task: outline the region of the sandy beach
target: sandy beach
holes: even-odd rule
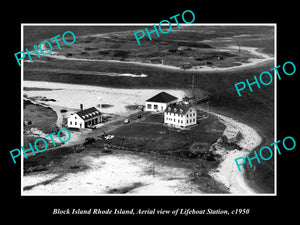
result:
[[[222,155],[222,161],[219,167],[216,171],[212,171],[211,174],[215,179],[225,184],[229,188],[231,193],[244,195],[255,194],[255,191],[250,188],[247,184],[244,177],[244,169],[240,172],[236,166],[235,159],[242,156],[245,157],[245,154],[248,154],[261,143],[262,139],[258,133],[254,129],[247,125],[225,116],[213,113],[215,116],[219,117],[220,121],[227,127],[231,129],[236,129],[240,131],[242,135],[242,139],[237,143],[243,150],[232,150],[228,151],[224,150],[219,150],[218,153]]]
[[[141,156],[136,155],[116,154],[111,155],[93,156],[84,155],[80,162],[88,165],[89,169],[81,172],[64,174],[58,173],[40,173],[27,175],[23,177],[23,184],[25,188],[23,195],[83,195],[112,194],[118,190],[127,190],[126,194],[135,195],[172,195],[195,194],[201,194],[196,184],[190,183],[189,178],[190,170],[171,166],[167,166],[154,160],[147,159]],[[43,184],[47,182],[47,186]]]
[[[162,91],[166,91],[172,95],[180,99],[186,94],[183,90],[169,89],[139,89],[111,88],[95,86],[83,85],[38,81],[24,81],[22,86],[29,88],[45,88],[45,90],[32,90],[24,91],[24,94],[31,98],[39,96],[43,96],[50,99],[54,99],[57,101],[49,101],[46,103],[55,108],[55,107],[68,109],[68,111],[78,111],[81,103],[85,108],[94,107],[98,107],[99,110],[104,113],[112,113],[124,115],[128,115],[131,112],[124,106],[133,105],[144,105],[145,100],[150,98]],[[111,107],[103,108],[99,108],[98,104],[107,104]],[[36,102],[45,103],[37,98]]]

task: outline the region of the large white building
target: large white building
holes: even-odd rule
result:
[[[70,128],[87,128],[95,125],[102,122],[102,116],[101,112],[94,107],[89,108],[84,110],[83,109],[82,105],[80,105],[81,107],[80,111],[77,112],[71,115],[67,120],[67,126]]]
[[[178,99],[176,97],[169,94],[165,92],[161,92],[151,98],[145,101],[145,111],[159,111],[163,112],[167,107],[169,104],[177,102]]]
[[[184,128],[197,124],[197,112],[195,108],[191,105],[189,103],[183,102],[178,102],[180,103],[175,103],[168,105],[164,112],[164,122],[166,125],[178,128]]]

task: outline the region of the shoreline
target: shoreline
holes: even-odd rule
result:
[[[247,194],[259,194],[249,185],[245,175],[245,170],[243,167],[241,173],[238,169],[235,163],[235,159],[239,157],[245,157],[245,154],[249,154],[252,150],[261,144],[263,139],[255,129],[245,124],[231,118],[218,114],[211,112],[214,115],[218,117],[220,121],[228,128],[238,129],[242,135],[242,139],[236,143],[243,149],[239,150],[229,150],[229,151],[225,149],[219,150],[216,152],[222,155],[222,161],[219,166],[216,170],[211,172],[210,175],[214,177],[218,181],[224,184],[228,187],[231,193],[244,195]]]
[[[82,58],[68,57],[61,55],[54,51],[49,54],[44,56],[47,57],[59,60],[83,61],[98,62],[106,62],[113,63],[128,64],[130,65],[135,64],[135,65],[151,67],[163,69],[168,69],[178,71],[202,72],[214,72],[218,71],[223,72],[228,72],[236,70],[243,69],[262,64],[275,59],[275,58],[265,53],[259,52],[259,48],[255,47],[251,47],[241,46],[240,49],[244,51],[247,51],[258,58],[249,58],[247,62],[241,62],[241,64],[236,66],[225,67],[221,67],[197,66],[193,66],[192,68],[186,69],[171,65],[157,64],[150,63],[146,62],[132,61],[124,61],[113,59],[98,59]],[[228,51],[237,50],[237,47],[229,45],[231,46],[224,47],[222,51]],[[135,76],[146,77],[142,75],[132,75]],[[132,76],[126,74],[122,76]],[[112,76],[117,76],[112,73]],[[96,72],[101,74],[102,76],[101,72]],[[26,60],[30,63],[31,61]],[[47,49],[42,49],[45,50]]]

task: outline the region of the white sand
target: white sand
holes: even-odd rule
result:
[[[191,183],[188,178],[191,171],[187,169],[177,168],[168,166],[134,155],[117,155],[107,155],[95,157],[86,156],[82,160],[91,168],[85,171],[74,173],[69,173],[62,176],[58,174],[41,173],[24,176],[23,181],[24,187],[37,184],[33,189],[23,191],[24,195],[83,195],[108,194],[108,191],[114,189],[120,189],[134,185],[139,182],[140,186],[129,191],[127,194],[146,195],[157,195],[162,194],[166,195],[179,194],[201,194],[196,185]],[[56,177],[60,177],[47,185],[40,184],[41,182],[53,179]],[[153,174],[153,164],[154,166],[154,177]]]
[[[127,105],[144,105],[145,101],[162,91],[166,91],[170,94],[175,96],[180,99],[185,95],[185,91],[179,90],[153,89],[133,89],[111,88],[85,85],[81,85],[39,81],[24,81],[24,87],[28,87],[49,88],[55,90],[29,91],[23,91],[28,97],[41,96],[56,100],[56,102],[48,101],[49,102],[41,101],[35,101],[48,104],[51,108],[53,106],[70,109],[74,111],[78,111],[80,107],[80,104],[83,104],[84,108],[95,107],[99,104],[108,104],[113,105],[113,107],[105,108],[97,108],[102,112],[107,113],[124,114],[128,114],[128,110],[124,107]]]
[[[217,114],[213,113],[215,115],[219,117],[221,122],[225,124],[228,128],[235,129],[239,129],[242,135],[242,138],[237,144],[244,149],[240,150],[234,150],[228,151],[224,150],[220,150],[219,153],[223,155],[223,160],[219,167],[216,171],[211,172],[211,175],[217,180],[225,184],[229,188],[231,193],[236,194],[255,194],[255,191],[250,188],[247,184],[244,178],[244,172],[243,168],[239,171],[235,162],[235,159],[239,157],[245,157],[245,154],[249,154],[251,150],[258,146],[261,143],[262,139],[256,131],[252,128],[245,124],[239,122],[231,118]]]

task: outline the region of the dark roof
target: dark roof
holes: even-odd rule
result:
[[[165,110],[165,112],[169,112],[177,114],[184,114],[188,112],[188,111],[192,106],[189,104],[185,104],[182,102],[178,103],[175,103],[169,104]]]
[[[145,101],[151,102],[155,102],[166,103],[173,101],[177,99],[176,97],[169,94],[165,92],[160,92],[160,93],[151,98]]]
[[[78,111],[77,114],[79,116],[84,120],[87,120],[97,116],[101,115],[101,112],[94,107],[93,107],[86,109],[82,111]]]

